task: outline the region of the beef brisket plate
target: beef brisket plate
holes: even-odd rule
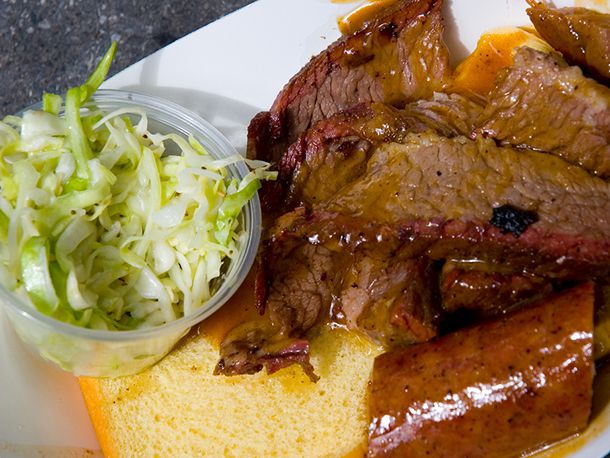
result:
[[[584,76],[579,68],[568,66],[553,56],[525,47],[517,49],[514,59],[514,65],[500,77],[490,96],[490,100],[481,117],[480,127],[476,132],[518,147],[526,147],[560,156],[572,164],[576,164],[595,174],[610,178],[610,89]]]
[[[442,88],[450,73],[447,50],[442,39],[443,27],[441,13],[441,0],[400,0],[381,12],[379,16],[360,31],[340,39],[310,61],[283,89],[268,112],[259,113],[251,122],[248,131],[248,156],[277,163],[288,147],[302,133],[316,122],[363,102],[378,101],[401,107],[408,101],[430,97],[433,92]]]
[[[526,11],[539,34],[556,49],[561,52],[563,56],[570,64],[578,65],[587,70],[593,76],[603,81],[610,82],[610,15],[601,13],[593,10],[579,7],[571,8],[550,8],[538,3]]]
[[[299,208],[280,217],[271,231],[264,260],[269,288],[267,313],[280,337],[269,335],[264,340],[299,339],[326,313],[341,313],[349,325],[355,325],[384,342],[415,342],[429,339],[436,334],[435,299],[410,290],[413,284],[429,284],[428,268],[417,268],[410,260],[475,259],[500,265],[504,272],[574,280],[608,275],[610,271],[610,184],[552,155],[497,146],[493,141],[480,138],[474,141],[461,137],[447,139],[432,133],[406,135],[402,143],[380,144],[371,155],[364,174],[342,188],[333,197],[309,210]],[[221,346],[221,373],[236,373],[226,356],[234,338],[246,342],[249,336],[232,334]],[[241,360],[259,356],[255,351],[240,355]],[[383,323],[369,318],[380,315],[386,317]],[[366,270],[377,272],[379,277],[367,276]],[[255,366],[262,368],[264,360],[259,358]],[[250,342],[248,347],[259,349],[260,345]],[[497,217],[508,208],[503,218]],[[382,286],[378,292],[376,279]]]

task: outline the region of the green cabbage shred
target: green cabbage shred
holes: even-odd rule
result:
[[[193,137],[149,132],[147,115],[143,109],[121,109],[111,113],[103,113],[88,101],[105,79],[116,50],[113,42],[93,73],[82,86],[69,89],[65,96],[43,93],[42,111],[25,111],[21,117],[7,115],[0,123],[0,277],[5,285],[26,299],[42,313],[71,324],[94,329],[127,330],[161,325],[191,313],[211,298],[228,262],[237,257],[247,236],[239,218],[241,210],[261,186],[261,180],[276,179],[266,162],[245,160],[241,156],[219,159],[212,156]],[[227,166],[244,160],[252,169],[241,181],[231,176]],[[181,154],[166,154],[166,145],[171,142],[177,146]]]

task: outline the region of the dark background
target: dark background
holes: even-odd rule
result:
[[[253,2],[253,0],[203,0],[199,1],[179,0],[0,0],[0,119],[5,115],[13,113],[34,102],[39,101],[43,90],[63,94],[67,88],[83,83],[113,39],[118,42],[118,51],[110,71],[112,75],[181,37],[241,7]]]

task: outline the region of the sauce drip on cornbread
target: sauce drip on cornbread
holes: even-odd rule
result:
[[[254,293],[255,273],[254,269],[252,269],[238,290],[229,300],[225,305],[211,316],[197,326],[194,332],[203,334],[214,347],[219,348],[222,341],[227,332],[239,324],[248,321],[255,320],[260,317],[256,309]]]

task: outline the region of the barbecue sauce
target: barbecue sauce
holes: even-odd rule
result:
[[[532,33],[519,28],[502,28],[482,34],[475,49],[456,69],[452,90],[463,93],[475,93],[483,96],[489,93],[493,86],[494,81],[499,71],[512,65],[514,52],[517,47],[528,46],[546,52],[551,52],[550,46]]]
[[[239,324],[258,319],[260,316],[256,310],[254,290],[255,276],[255,268],[253,268],[235,294],[215,313],[200,324],[195,331],[198,334],[203,334],[212,345],[219,348],[222,341],[227,333]]]
[[[395,3],[398,0],[369,0],[352,11],[345,15],[338,18],[337,22],[340,32],[344,35],[350,35],[364,28],[369,22],[375,18],[380,11]],[[351,0],[333,0],[334,3],[346,3]]]

